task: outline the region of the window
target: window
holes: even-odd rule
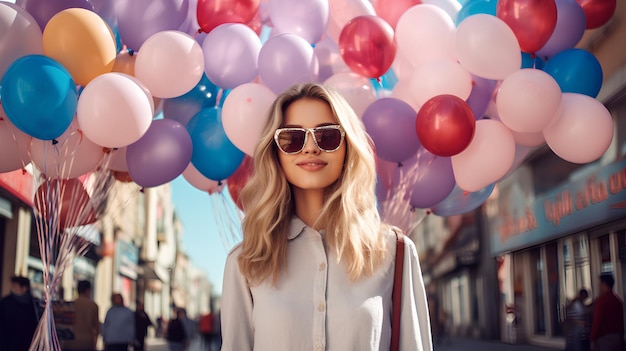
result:
[[[541,254],[541,248],[535,248],[530,252],[531,268],[532,295],[533,297],[532,304],[534,320],[534,330],[535,334],[546,334],[546,316],[544,304],[543,281],[542,277],[544,269],[544,263]]]
[[[558,248],[557,243],[552,243],[545,246],[548,285],[549,303],[550,309],[552,312],[550,316],[552,327],[552,336],[564,336],[563,328],[561,323],[564,319],[564,311],[560,304],[561,298],[561,290],[559,282],[559,271]]]

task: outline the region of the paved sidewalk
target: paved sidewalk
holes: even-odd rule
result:
[[[468,351],[555,351],[556,349],[542,347],[530,345],[513,345],[504,343],[494,340],[482,340],[458,338],[453,338],[450,340],[445,340],[442,344],[434,346],[434,351],[461,351],[459,350]]]

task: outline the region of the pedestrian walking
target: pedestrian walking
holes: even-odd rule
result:
[[[136,332],[135,341],[135,345],[134,351],[144,351],[145,340],[147,333],[149,327],[154,327],[153,323],[148,315],[145,311],[143,302],[138,302],[136,307],[135,316],[135,334]]]
[[[593,319],[590,337],[592,344],[593,351],[619,351],[624,350],[624,321],[623,302],[613,291],[613,287],[615,282],[612,274],[602,274],[600,277],[600,294],[594,302]]]
[[[11,279],[11,291],[9,295],[0,300],[0,350],[5,351],[23,351],[27,350],[31,344],[39,319],[35,305],[35,301],[32,297],[30,287],[30,282],[28,278],[20,276],[13,276]]]
[[[407,237],[401,254],[404,258],[397,262],[404,271],[397,281],[401,282],[400,314],[401,322],[392,325],[392,297],[398,229],[382,223],[377,209],[375,192],[376,172],[373,144],[362,123],[343,97],[323,85],[310,83],[295,86],[278,96],[271,109],[269,117],[254,153],[254,173],[239,196],[246,214],[243,222],[243,242],[228,255],[225,271],[221,309],[223,343],[222,350],[286,351],[291,350],[390,350],[393,328],[399,328],[399,343],[402,350],[432,350],[431,332],[423,280],[415,246]]]
[[[134,313],[124,305],[122,294],[116,293],[112,294],[112,306],[107,312],[102,329],[102,335],[105,346],[105,351],[128,351],[129,346],[133,344],[135,339],[135,328]]]
[[[92,351],[96,349],[96,345],[100,330],[99,310],[97,305],[91,298],[91,294],[92,290],[90,282],[84,280],[78,282],[77,288],[78,292],[78,296],[73,304],[74,310],[74,320],[72,326],[74,337],[72,340],[64,340],[63,345],[63,350],[86,351]]]
[[[590,351],[589,327],[590,323],[588,310],[585,301],[588,297],[588,293],[586,289],[581,289],[578,294],[579,295],[569,303],[566,309],[566,320],[565,324],[566,334],[566,351]]]

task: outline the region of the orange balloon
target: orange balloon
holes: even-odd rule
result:
[[[59,62],[68,69],[76,84],[85,86],[90,81],[97,76],[111,71],[114,65],[117,51],[113,33],[105,21],[94,12],[80,8],[69,8],[58,13],[50,19],[43,32],[43,54]]]
[[[130,50],[124,50],[117,54],[114,65],[112,71],[126,74],[130,76],[135,77],[135,65],[137,54]],[[141,83],[140,85],[152,99],[153,101],[153,107],[154,115],[156,115],[158,111],[158,107],[162,99],[152,96],[148,89]]]

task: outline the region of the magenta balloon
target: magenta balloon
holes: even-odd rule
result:
[[[94,7],[89,0],[26,0],[21,3],[21,6],[25,9],[35,18],[41,29],[43,31],[49,20],[57,13],[70,8],[81,8],[93,11]]]
[[[382,98],[370,104],[363,114],[362,119],[367,131],[374,141],[377,156],[387,161],[400,163],[406,160],[415,154],[421,145],[419,140],[415,131],[415,122],[417,114],[410,105],[401,100],[393,98]]]
[[[165,30],[178,30],[181,25],[187,17],[188,9],[188,0],[118,0],[116,9],[117,13],[118,29],[123,43],[127,45],[130,49],[137,51],[146,40],[152,35]]]
[[[192,139],[183,124],[168,119],[154,120],[148,130],[141,139],[127,147],[126,161],[131,178],[142,187],[152,187],[164,184],[178,177],[186,168],[191,160],[192,152]]]
[[[481,119],[485,114],[492,98],[495,87],[496,87],[497,81],[487,79],[473,75],[472,76],[472,80],[473,84],[471,93],[466,101],[472,110],[476,119]]]
[[[264,84],[276,94],[280,93],[296,83],[308,82],[317,80],[319,69],[319,64],[313,49],[309,43],[304,39],[294,34],[286,33],[277,35],[269,39],[262,47],[259,54],[259,74]]]
[[[547,59],[564,50],[570,49],[575,47],[582,37],[586,28],[586,17],[584,11],[579,3],[573,0],[556,0],[557,12],[557,21],[556,26],[550,38],[536,54],[540,57]]]
[[[452,168],[451,159],[448,157],[440,157],[432,154],[423,148],[421,148],[417,155],[404,163],[404,167],[410,168],[414,167],[417,174],[416,179],[412,186],[412,191],[410,201],[411,206],[415,208],[429,208],[444,200],[452,191],[456,184]]]

